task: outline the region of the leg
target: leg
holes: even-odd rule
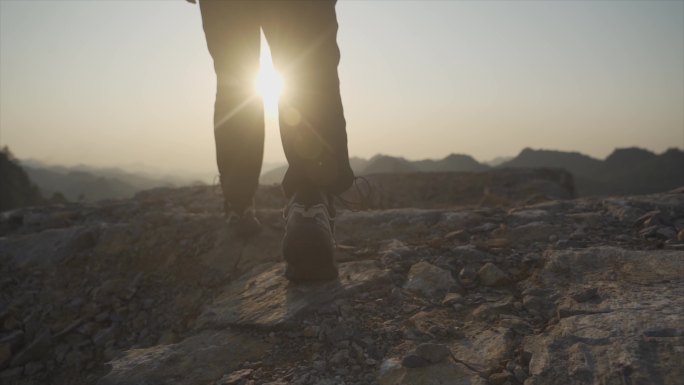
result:
[[[280,126],[282,143],[289,167],[283,182],[283,189],[288,197],[299,191],[321,190],[333,194],[338,194],[350,187],[353,181],[353,173],[349,164],[347,145],[346,124],[343,113],[337,68],[341,54],[336,42],[337,24],[334,1],[273,1],[265,11],[263,29],[271,47],[275,64],[285,79],[285,92],[280,103]]]
[[[209,51],[212,56],[217,77],[217,90],[214,115],[214,127],[217,161],[226,208],[240,213],[251,204],[257,186],[263,158],[264,126],[262,100],[258,98],[254,89],[254,80],[259,66],[260,36],[259,14],[254,2],[246,1],[217,1],[203,0],[200,4],[203,25]]]

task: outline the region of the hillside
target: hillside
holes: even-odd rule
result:
[[[12,155],[8,149],[4,148],[0,153],[0,211],[39,204],[43,202],[43,198],[38,187],[33,184],[29,177],[16,159]]]
[[[182,177],[160,176],[153,176],[142,172],[128,171],[116,168],[99,168],[83,166],[66,167],[62,166],[52,166],[31,160],[22,162],[24,169],[29,177],[47,197],[60,192],[68,201],[77,201],[82,200],[92,202],[103,199],[114,199],[129,198],[139,191],[157,187],[169,187],[177,185],[185,185],[192,184],[191,180]]]
[[[281,211],[262,204],[256,214],[267,228],[253,241],[239,242],[227,234],[220,210],[222,198],[210,187],[150,190],[125,200],[28,208],[0,214],[0,377],[2,384],[153,384],[157,385],[298,384],[508,384],[512,385],[631,384],[679,384],[684,376],[682,342],[684,295],[684,190],[652,195],[569,199],[531,199],[435,209],[402,208],[353,212],[342,209],[336,221],[340,281],[295,286],[284,281],[280,244],[284,225]],[[277,198],[272,188],[261,193],[261,202]]]

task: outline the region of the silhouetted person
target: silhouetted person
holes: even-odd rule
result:
[[[261,230],[254,213],[253,198],[257,188],[262,163],[264,139],[264,117],[262,100],[256,96],[254,81],[259,67],[260,47],[260,27],[268,40],[275,66],[285,79],[286,90],[279,103],[280,128],[282,144],[289,166],[281,186],[290,201],[285,209],[286,231],[283,241],[283,255],[287,263],[286,276],[291,280],[331,279],[338,276],[334,258],[333,222],[335,213],[332,198],[351,186],[354,176],[349,164],[345,121],[341,101],[337,68],[341,54],[336,42],[337,24],[334,1],[236,1],[200,0],[200,6],[204,30],[217,77],[217,90],[214,118],[214,126],[217,160],[228,222],[238,236],[247,238]]]

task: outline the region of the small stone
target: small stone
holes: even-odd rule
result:
[[[631,240],[631,237],[625,234],[619,234],[614,237],[615,241],[626,242]]]
[[[510,375],[511,374],[505,371],[504,372],[496,373],[490,375],[489,378],[489,383],[492,385],[502,385],[509,379]]]
[[[665,239],[674,239],[678,237],[678,235],[675,231],[675,230],[669,227],[660,227],[656,230],[655,234],[659,236],[660,238]]]
[[[70,323],[61,330],[54,337],[58,338],[70,332],[77,327],[83,322],[83,318],[78,318]]]
[[[547,317],[554,312],[555,306],[545,299],[539,296],[529,295],[525,295],[523,298],[523,306],[533,315],[538,315],[543,317]]]
[[[447,293],[442,301],[442,305],[450,306],[458,303],[462,303],[463,299],[462,295],[458,293]]]
[[[464,242],[468,241],[470,239],[470,235],[467,231],[460,229],[462,230],[451,231],[453,232],[447,233],[444,237],[444,239],[449,240],[455,239]]]
[[[444,345],[440,344],[430,343],[424,343],[417,346],[415,350],[416,354],[432,364],[440,362],[450,355],[451,353],[448,347]]]
[[[329,360],[332,365],[337,366],[342,365],[346,363],[349,357],[349,351],[346,349],[342,349],[335,353]]]
[[[527,377],[527,375],[525,371],[521,366],[517,365],[514,369],[513,373],[516,379],[520,382],[524,382]]]
[[[312,365],[315,370],[319,372],[325,372],[326,366],[326,365],[325,361],[321,360],[316,360],[315,362],[314,360]]]
[[[409,352],[403,357],[402,361],[402,365],[407,368],[418,368],[427,366],[431,363],[425,359],[414,352]]]
[[[448,329],[448,335],[455,339],[461,339],[465,337],[465,334],[463,330],[456,326],[452,326],[452,327]]]
[[[102,322],[106,321],[109,317],[109,312],[105,311],[103,311],[96,316],[95,319],[96,322]]]
[[[347,325],[341,324],[337,324],[326,331],[325,338],[328,342],[339,345],[341,341],[348,339],[354,335],[354,330]]]
[[[27,376],[31,376],[35,374],[36,374],[44,369],[44,365],[42,363],[33,361],[28,363],[24,366],[24,375]]]
[[[510,372],[511,372],[515,369],[516,365],[514,360],[509,360],[506,364],[505,368]]]
[[[584,238],[587,234],[584,230],[584,228],[582,227],[577,227],[570,235],[570,239],[580,239]]]
[[[302,334],[305,337],[317,337],[319,333],[320,328],[318,326],[314,325],[308,325],[303,329]]]
[[[677,235],[677,240],[683,242],[684,242],[684,229],[683,229],[679,231]]]
[[[510,283],[510,280],[506,274],[499,268],[495,265],[492,262],[487,263],[479,270],[478,275],[480,282],[487,286],[501,286]]]
[[[472,315],[473,317],[484,320],[489,320],[489,319],[494,317],[494,315],[490,306],[486,304],[482,304],[473,310]]]
[[[54,352],[56,361],[59,363],[63,362],[64,359],[66,355],[70,349],[70,345],[63,343],[55,347]]]
[[[249,376],[251,376],[253,369],[240,369],[242,370],[237,370],[229,374],[227,374],[222,377],[217,381],[216,385],[243,385],[247,380]]]
[[[1,344],[0,345],[0,370],[4,368],[8,365],[10,361],[12,356],[11,347],[9,343],[3,343]]]
[[[424,261],[422,261],[411,266],[404,288],[410,291],[424,296],[430,298],[436,297],[440,295],[444,295],[456,282],[449,271],[438,267]]]
[[[475,269],[471,266],[465,266],[459,273],[459,282],[463,287],[468,289],[472,288],[476,286],[476,281],[477,273]]]
[[[448,334],[447,330],[443,327],[439,325],[431,325],[428,330],[428,332],[436,337],[444,337]]]
[[[391,378],[396,371],[402,370],[401,361],[397,358],[389,358],[384,360],[381,364],[379,369],[377,381],[381,383],[387,383],[386,379]],[[368,382],[373,383],[376,381],[374,377],[370,377]]]
[[[599,298],[598,290],[595,286],[590,288],[586,288],[575,292],[571,294],[572,297],[576,302],[581,303],[585,302]]]
[[[500,239],[504,238],[507,234],[508,229],[506,225],[502,224],[497,228],[495,229],[491,232],[491,236],[496,239]]]
[[[489,222],[472,228],[472,232],[489,232],[499,227],[498,225],[494,223]]]
[[[276,344],[280,343],[280,338],[273,332],[270,333],[264,338],[266,342]]]

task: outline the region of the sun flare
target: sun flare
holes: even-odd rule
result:
[[[282,76],[274,69],[271,57],[270,49],[267,46],[261,49],[260,66],[255,82],[256,92],[262,97],[266,111],[269,114],[277,113],[278,101],[283,91],[284,83]]]

